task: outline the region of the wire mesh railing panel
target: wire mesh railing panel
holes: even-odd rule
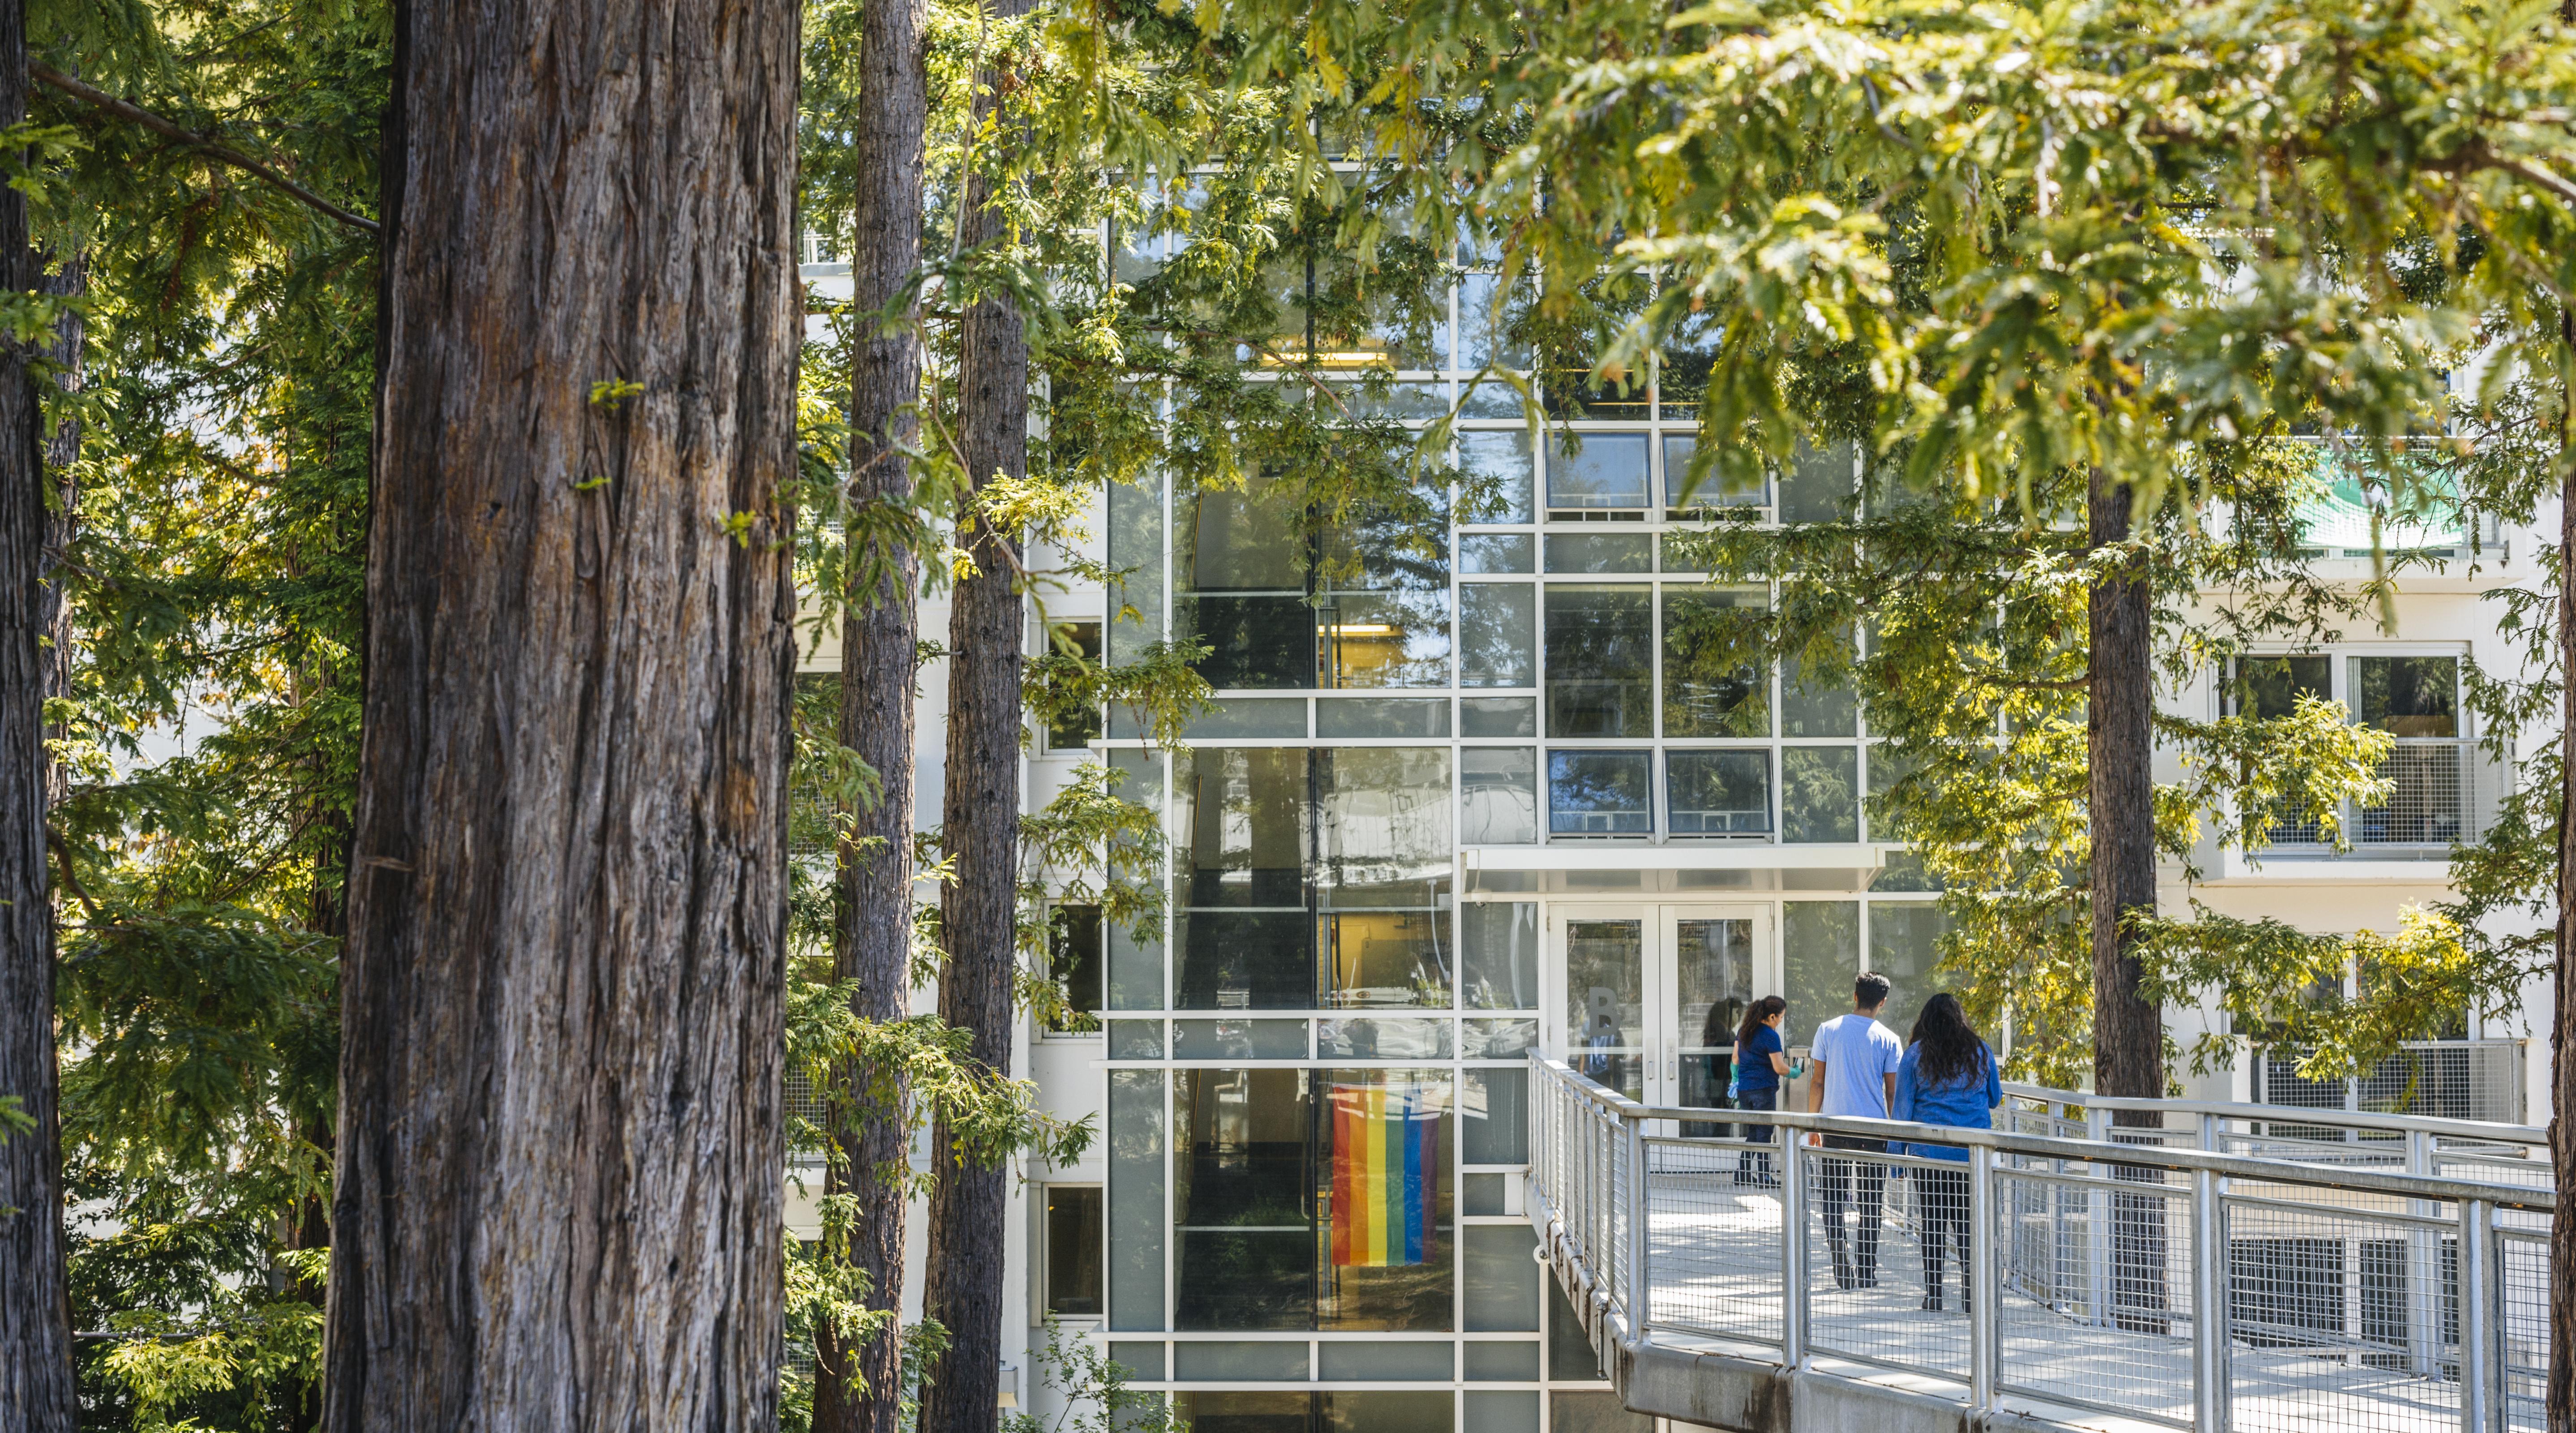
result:
[[[2191,1419],[2193,1386],[2191,1192],[2187,1184],[2164,1182],[2159,1171],[2122,1168],[2117,1174],[2019,1167],[1997,1170],[1995,1204],[2003,1225],[1997,1317],[1999,1384],[2039,1397],[2187,1425]]]
[[[1969,1373],[1968,1272],[1972,1250],[1967,1165],[1888,1156],[1882,1144],[1827,1136],[1828,1147],[1800,1147],[1808,1219],[1808,1342],[1819,1351],[1964,1380]]]
[[[2505,1228],[2498,1235],[2499,1296],[2497,1353],[2502,1397],[2502,1414],[2509,1427],[2546,1427],[2545,1399],[2548,1370],[2550,1248],[2545,1226],[2536,1230]]]
[[[2471,751],[2467,743],[2450,740],[2400,739],[2376,774],[2394,783],[2394,790],[2385,805],[2360,808],[2351,829],[2355,845],[2448,845],[2461,839],[2470,804],[2467,797]]]
[[[2293,1433],[2409,1433],[2459,1425],[2461,1317],[2457,1224],[2433,1213],[2409,1219],[2405,1201],[2383,1199],[2381,1211],[2230,1197],[2225,1208],[2231,1423],[2235,1428]]]
[[[1650,1142],[1648,1180],[1652,1326],[1776,1347],[1782,1337],[1782,1160],[1775,1144],[1739,1139]]]

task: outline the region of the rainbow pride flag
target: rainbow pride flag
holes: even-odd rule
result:
[[[1332,1259],[1335,1266],[1386,1267],[1425,1263],[1437,1198],[1439,1111],[1420,1085],[1335,1084],[1330,1095],[1333,1124],[1333,1214]]]

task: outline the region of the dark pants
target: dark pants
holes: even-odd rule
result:
[[[1774,1177],[1770,1152],[1747,1151],[1740,1155],[1735,1180],[1736,1184],[1771,1183]],[[1740,1109],[1765,1112],[1777,1110],[1777,1086],[1767,1089],[1739,1091],[1737,1103]],[[1747,1127],[1746,1137],[1750,1142],[1766,1145],[1772,1142],[1775,1127],[1768,1124],[1754,1124]]]
[[[1936,1301],[1942,1296],[1946,1257],[1945,1246],[1956,1246],[1963,1297],[1973,1287],[1970,1273],[1971,1241],[1969,1175],[1965,1169],[1915,1168],[1909,1174],[1915,1180],[1921,1223],[1920,1239],[1926,1292]]]
[[[1821,1206],[1838,1289],[1875,1285],[1887,1166],[1882,1162],[1826,1158],[1822,1161]],[[1822,1141],[1827,1148],[1884,1154],[1885,1141],[1827,1134]],[[1856,1228],[1846,1231],[1846,1215],[1853,1213],[1857,1202]]]

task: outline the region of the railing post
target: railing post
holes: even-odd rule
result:
[[[2492,1433],[2501,1404],[2498,1385],[2497,1307],[2493,1205],[2485,1199],[2461,1200],[2458,1214],[2461,1388],[2461,1416],[2464,1433]]]
[[[2222,1179],[2211,1171],[2199,1170],[2191,1175],[2193,1335],[2192,1364],[2195,1427],[2203,1433],[2225,1433],[2230,1419],[2231,1373],[2229,1363],[2229,1272],[2231,1260],[2224,1209]]]
[[[2086,1262],[2087,1304],[2093,1324],[2105,1328],[2112,1324],[2112,1199],[2108,1190],[2095,1186],[2086,1193],[2087,1214],[2086,1225],[2087,1253]],[[2086,1139],[2100,1144],[2109,1140],[2110,1111],[2098,1104],[2085,1108]],[[2109,1169],[2096,1159],[2093,1172],[2107,1177]]]
[[[2408,1272],[2403,1284],[2406,1289],[2407,1368],[2419,1378],[2436,1375],[2440,1356],[2440,1242],[2437,1230],[2418,1226],[2406,1235]],[[2428,1176],[2437,1171],[2432,1137],[2424,1131],[2412,1130],[2405,1133],[2406,1170],[2411,1175]],[[2438,1217],[2438,1205],[2433,1201],[2415,1200],[2408,1202],[2408,1212],[2421,1216]]]
[[[1640,1343],[1646,1339],[1650,1320],[1652,1289],[1649,1267],[1651,1224],[1651,1204],[1647,1181],[1647,1145],[1642,1121],[1623,1120],[1620,1127],[1628,1148],[1628,1274],[1626,1290],[1631,1338]]]
[[[1993,1150],[1983,1146],[1970,1147],[1970,1241],[1965,1278],[1970,1306],[1970,1394],[1973,1411],[1981,1413],[1994,1407],[1999,1358],[1998,1242],[2004,1235],[1997,1213],[1999,1206]]]
[[[1806,1186],[1802,1153],[1803,1132],[1786,1125],[1774,1125],[1783,1156],[1781,1193],[1782,1213],[1782,1349],[1784,1365],[1794,1369],[1804,1364],[1807,1347],[1808,1312],[1806,1294],[1807,1245]]]

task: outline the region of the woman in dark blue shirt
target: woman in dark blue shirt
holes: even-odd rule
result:
[[[1791,1072],[1783,1054],[1781,1028],[1787,1004],[1781,996],[1771,994],[1751,1003],[1735,1035],[1734,1080],[1738,1108],[1759,1111],[1775,1111],[1781,1077]],[[1748,1152],[1740,1157],[1734,1180],[1737,1185],[1777,1186],[1768,1150]],[[1750,1125],[1746,1138],[1755,1143],[1770,1144],[1774,1128],[1767,1124]]]
[[[1992,1129],[1991,1111],[2003,1101],[1999,1073],[1993,1053],[1968,1024],[1957,998],[1944,991],[1929,998],[1917,1020],[1897,1072],[1892,1118],[1962,1128]],[[1969,1179],[1966,1169],[1915,1168],[1909,1172],[1917,1181],[1926,1310],[1943,1310],[1944,1242],[1956,1242],[1964,1307],[1971,1308]],[[1959,1146],[1912,1143],[1903,1152],[1924,1158],[1965,1164],[1969,1152]]]

